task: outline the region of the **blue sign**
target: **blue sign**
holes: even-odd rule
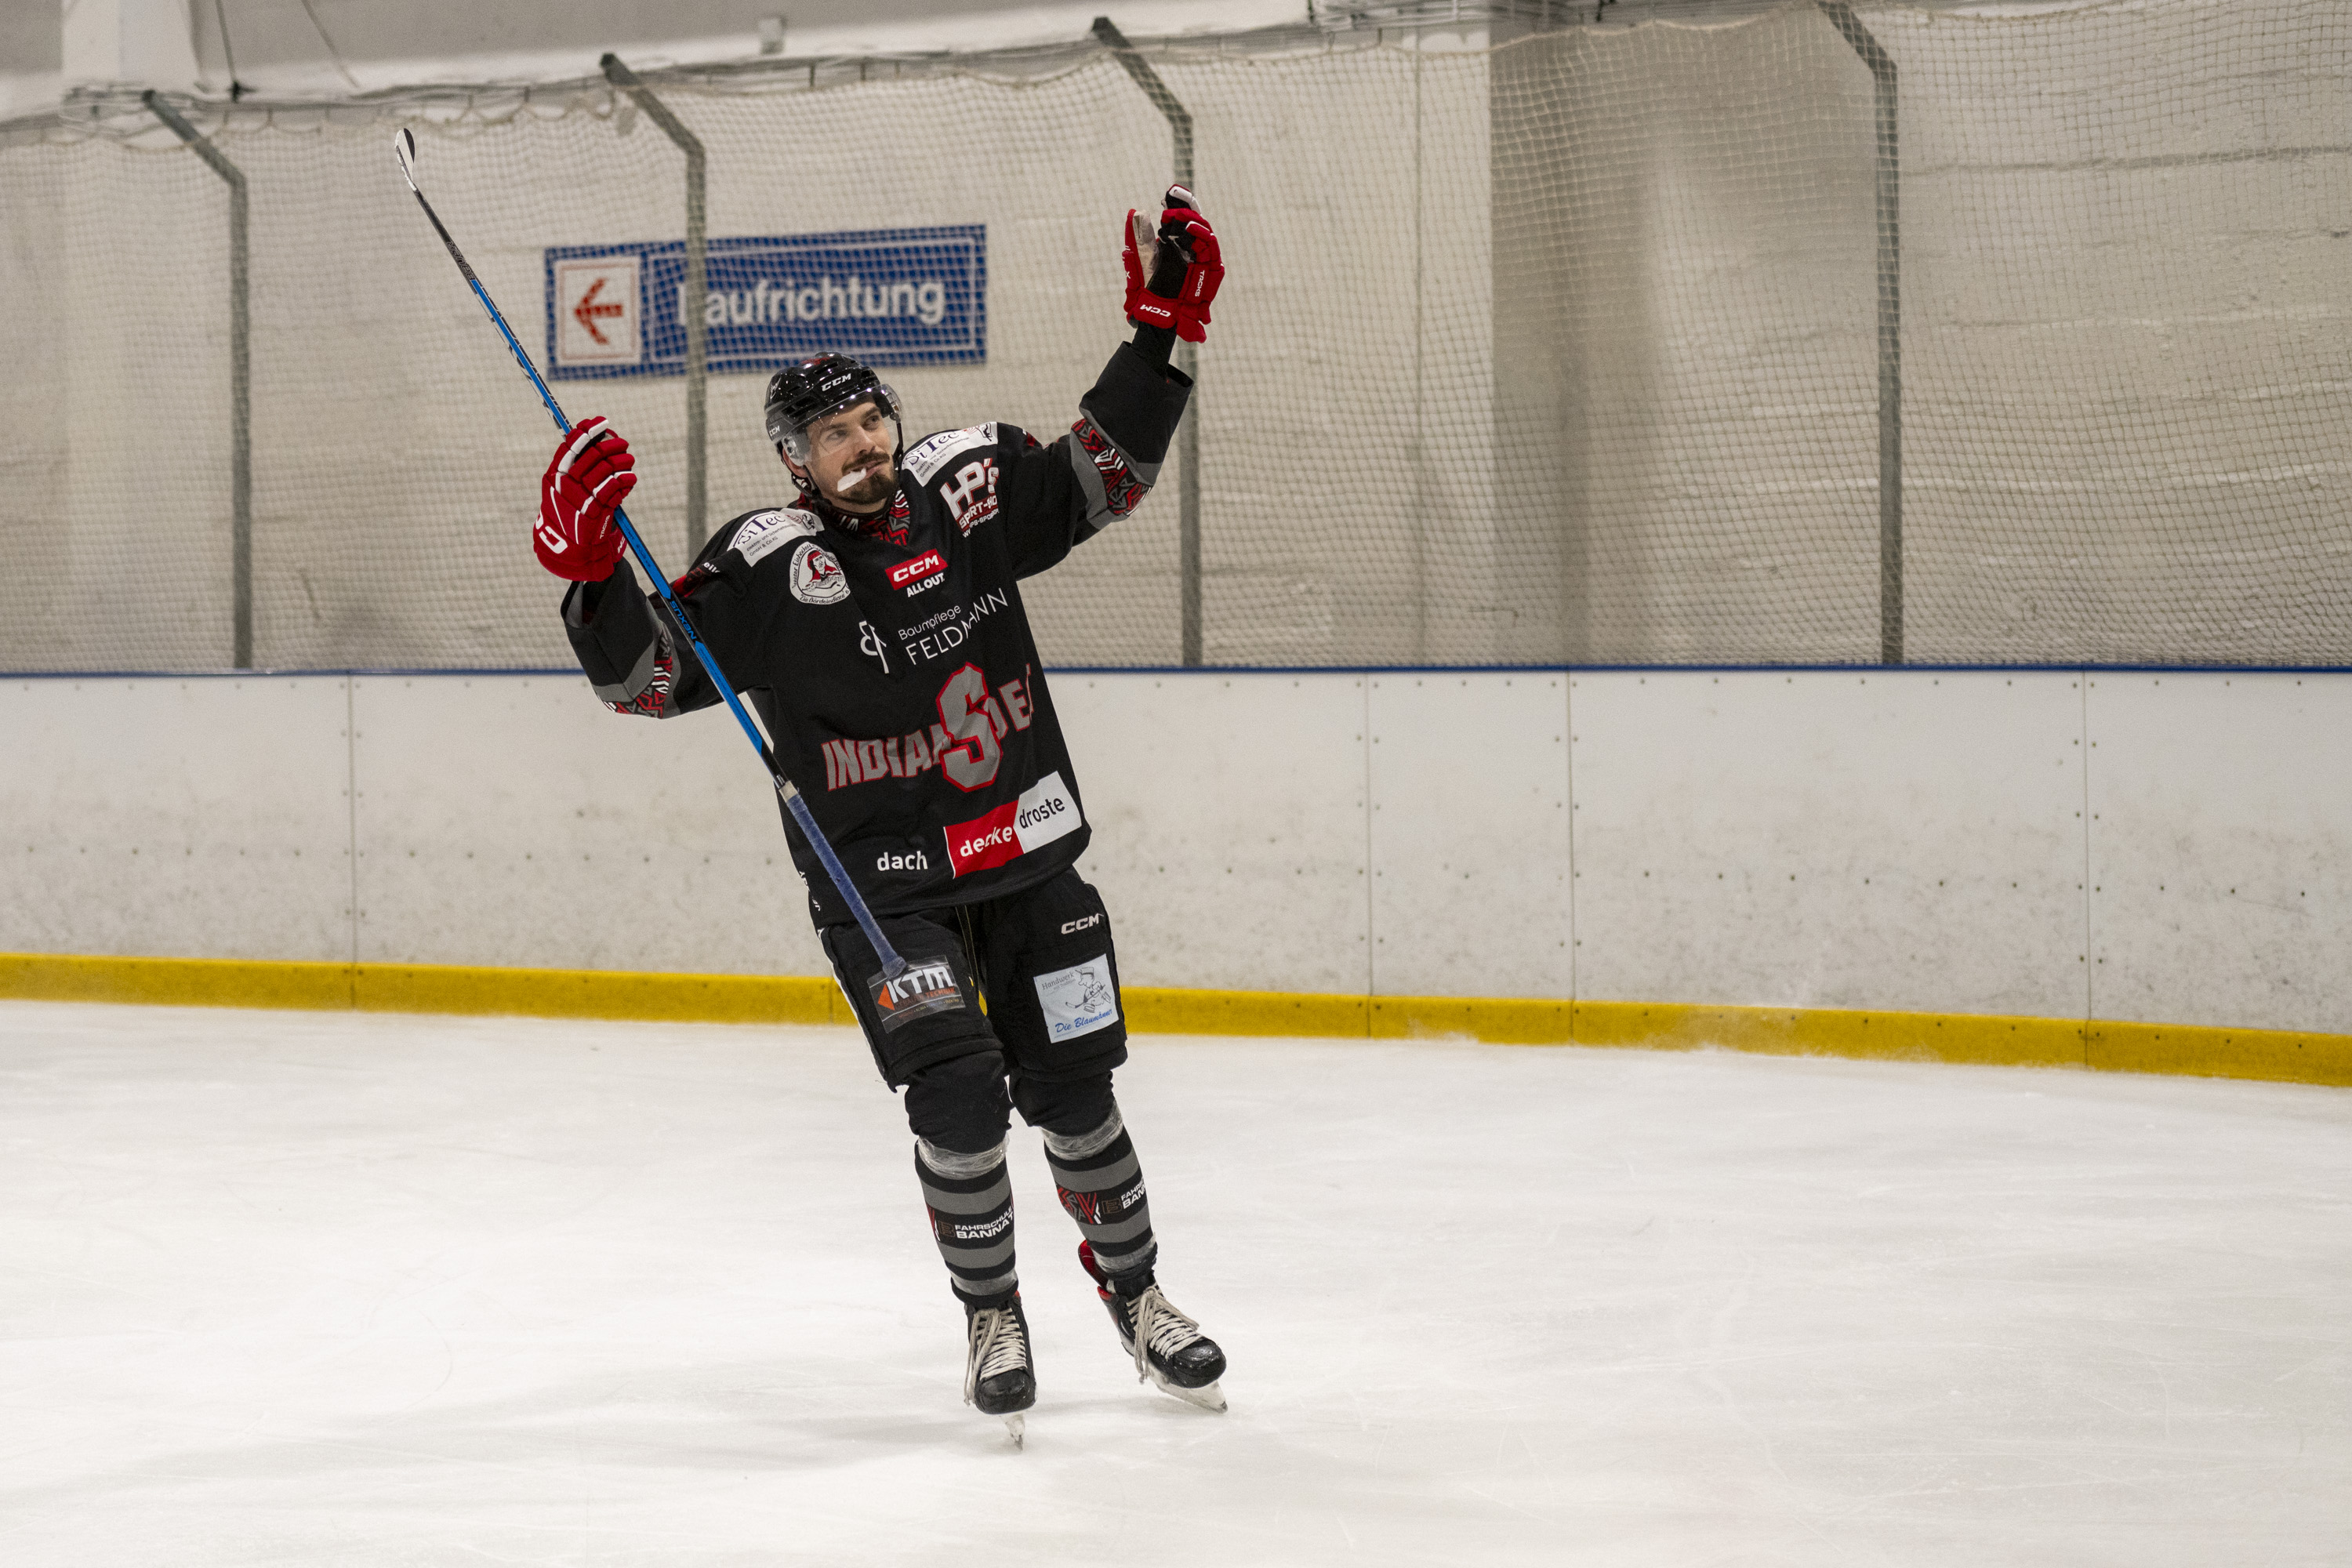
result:
[[[765,372],[824,351],[843,352],[876,365],[978,363],[986,359],[986,251],[983,225],[711,240],[706,247],[706,294],[698,303],[686,299],[684,245],[679,241],[548,247],[545,254],[549,374],[561,379],[683,374],[688,311],[698,309],[707,326],[708,367],[712,372]]]

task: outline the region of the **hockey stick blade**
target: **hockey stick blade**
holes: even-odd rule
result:
[[[677,596],[673,587],[624,510],[614,509],[614,518],[628,546],[650,575],[663,603],[712,683],[759,755],[784,805],[877,955],[885,980],[897,980],[908,965],[891,944],[817,823],[809,805],[776,760],[772,747],[747,710]],[[568,434],[572,427],[530,357],[418,184],[415,172],[417,151],[413,132],[404,125],[395,133],[394,149],[404,179],[468,285],[498,329],[561,430]]]

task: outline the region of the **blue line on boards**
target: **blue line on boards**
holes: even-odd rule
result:
[[[2352,666],[1929,664],[1680,664],[1556,665],[1108,666],[1048,664],[1045,668],[1054,676],[1267,676],[1403,675],[1769,674],[1822,673],[1896,676],[1917,674],[2060,674],[2103,675],[2352,676]],[[498,678],[513,677],[586,679],[576,667],[449,668],[282,668],[179,670],[0,670],[0,680],[83,680],[247,679],[344,678]]]
[[[1139,675],[1198,677],[1218,675],[1330,675],[1603,674],[1700,674],[1840,673],[1858,676],[1959,673],[2112,674],[2352,675],[2352,666],[2038,665],[1950,664],[1719,664],[1359,666],[1064,666],[1048,663],[1045,670],[1054,676]]]

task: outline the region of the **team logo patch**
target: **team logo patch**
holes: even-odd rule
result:
[[[910,596],[935,585],[943,579],[947,565],[938,551],[931,550],[918,557],[891,567],[887,574],[892,587],[903,588]]]
[[[895,1031],[915,1018],[943,1011],[961,1009],[965,1005],[952,968],[945,960],[913,961],[895,980],[877,973],[869,979],[869,991],[885,1032]]]
[[[804,541],[795,549],[791,566],[791,592],[795,598],[814,605],[839,603],[849,595],[849,587],[840,564],[830,552],[814,542]]]
[[[1099,955],[1077,965],[1037,976],[1034,984],[1051,1039],[1061,1040],[1088,1034],[1118,1021],[1119,1016],[1108,955]]]
[[[754,564],[794,538],[815,534],[821,531],[820,521],[812,514],[803,510],[787,509],[762,512],[746,521],[734,536],[733,546],[749,564]]]
[[[1017,800],[1000,806],[982,816],[945,829],[951,873],[958,876],[999,866],[1077,830],[1084,823],[1078,807],[1057,770],[1030,787]]]

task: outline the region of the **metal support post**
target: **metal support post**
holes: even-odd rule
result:
[[[142,93],[142,103],[225,181],[229,190],[232,519],[233,668],[254,668],[253,630],[248,210],[247,180],[242,172],[152,89]]]
[[[1197,667],[1202,663],[1202,552],[1200,523],[1198,354],[1196,344],[1179,342],[1175,357],[1175,367],[1195,384],[1178,430],[1181,658],[1183,666]],[[1108,17],[1097,17],[1091,26],[1094,37],[1114,53],[1120,65],[1169,122],[1173,141],[1173,182],[1192,190],[1194,184],[1192,119],[1158,75]]]
[[[1883,664],[1904,663],[1904,597],[1900,299],[1899,161],[1897,135],[1897,68],[1876,39],[1863,26],[1845,0],[1817,0],[1817,4],[1874,75],[1875,112],[1879,407],[1881,635]]]
[[[686,382],[687,418],[687,536],[689,556],[699,552],[707,537],[707,293],[706,156],[703,144],[617,56],[607,52],[599,61],[605,78],[630,98],[686,156],[685,323],[687,337]]]

